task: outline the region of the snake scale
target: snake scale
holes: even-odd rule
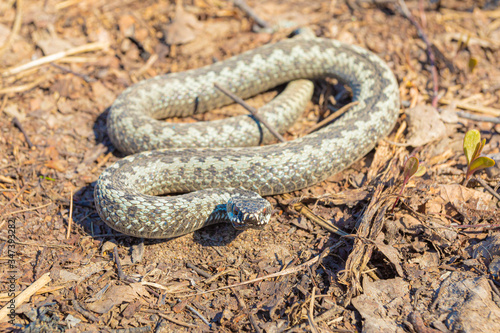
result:
[[[111,227],[127,235],[148,238],[169,238],[189,233],[209,224],[230,221],[237,229],[260,226],[268,222],[271,210],[270,204],[261,197],[295,191],[315,184],[344,169],[373,149],[377,141],[388,134],[396,122],[399,109],[399,95],[397,81],[387,64],[377,56],[362,48],[328,39],[299,39],[295,38],[264,46],[206,67],[154,77],[131,86],[118,97],[111,107],[107,120],[108,132],[113,145],[121,151],[130,155],[108,167],[99,177],[94,194],[97,210],[103,221]],[[267,106],[271,111],[263,116],[282,132],[298,117],[285,114],[288,109],[301,108],[311,96],[312,85],[299,79],[319,79],[332,76],[351,87],[354,101],[360,102],[338,120],[322,129],[292,141],[262,146],[240,147],[245,144],[257,144],[268,141],[269,133],[250,116],[235,117],[227,122],[221,121],[192,124],[175,124],[157,120],[175,116],[186,116],[207,111],[232,102],[213,86],[216,81],[242,98],[247,98],[287,82],[298,80],[289,84],[284,94]],[[239,147],[222,147],[221,141],[230,145]],[[194,148],[197,143],[210,148]]]

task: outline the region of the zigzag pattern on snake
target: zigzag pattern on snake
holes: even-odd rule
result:
[[[373,149],[377,141],[388,134],[395,124],[399,110],[399,94],[397,82],[388,65],[377,56],[362,48],[327,39],[316,38],[306,40],[292,39],[265,46],[209,66],[180,73],[162,75],[138,83],[125,90],[112,105],[108,118],[108,132],[114,146],[127,154],[134,153],[108,167],[98,179],[94,195],[97,209],[104,222],[114,229],[131,236],[151,238],[167,238],[189,233],[206,225],[227,220],[226,205],[230,198],[244,196],[250,190],[262,196],[286,193],[313,185],[344,169]],[[354,101],[360,102],[338,120],[316,132],[289,142],[257,147],[193,148],[196,141],[214,147],[212,138],[222,137],[236,146],[268,140],[269,134],[250,117],[244,116],[230,120],[232,125],[217,121],[211,128],[202,123],[190,129],[184,124],[169,124],[155,119],[199,113],[231,103],[230,99],[214,88],[214,82],[220,83],[244,99],[284,83],[300,79],[319,79],[332,76],[351,87]],[[275,103],[286,106],[271,107],[273,113],[263,116],[282,132],[298,115],[287,116],[284,111],[304,103],[311,94],[312,84],[299,82],[287,89],[287,94]],[[169,193],[188,193],[175,196],[157,196]]]

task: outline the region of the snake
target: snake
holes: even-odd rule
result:
[[[292,192],[314,185],[343,170],[372,150],[378,141],[389,134],[397,122],[400,107],[398,83],[388,64],[377,55],[361,47],[326,38],[291,38],[268,44],[204,67],[156,76],[136,83],[124,90],[111,105],[107,119],[107,131],[112,144],[127,156],[107,167],[98,178],[94,192],[95,205],[101,219],[110,227],[126,235],[143,238],[171,238],[186,234],[215,223],[231,223],[235,229],[262,228],[270,221],[273,206],[263,197]],[[242,98],[248,98],[288,82],[286,90],[258,112],[282,133],[300,116],[300,110],[311,98],[313,84],[305,80],[319,80],[332,77],[351,88],[353,101],[358,102],[338,119],[318,130],[290,141],[268,144],[272,138],[267,129],[252,116],[245,115],[222,120],[191,124],[167,122],[163,119],[171,117],[184,117],[205,112],[232,103],[231,99],[213,85],[218,83]]]

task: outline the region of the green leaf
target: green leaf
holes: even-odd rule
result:
[[[480,152],[479,147],[480,149],[480,144],[481,138],[480,133],[479,131],[474,129],[467,132],[464,137],[463,148],[464,146],[464,153],[466,157],[467,161],[467,165],[469,166],[474,159],[474,157],[478,156]]]
[[[483,157],[479,157],[473,161],[469,168],[471,173],[472,173],[479,170],[494,166],[495,165],[495,161],[490,158],[482,156]]]
[[[57,180],[46,176],[44,176],[40,175],[39,178],[46,180],[52,181],[56,181]]]
[[[426,170],[426,167],[422,165],[419,165],[417,172],[413,175],[416,177],[419,177],[425,174]]]
[[[472,57],[471,56],[468,63],[468,67],[471,74],[477,65],[478,63],[478,60],[476,58]]]

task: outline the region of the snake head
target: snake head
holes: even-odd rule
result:
[[[266,200],[260,197],[258,198],[251,198],[233,197],[228,202],[226,206],[228,216],[234,228],[238,230],[243,230],[249,228],[261,228],[268,223],[272,214],[272,208],[270,203]]]

